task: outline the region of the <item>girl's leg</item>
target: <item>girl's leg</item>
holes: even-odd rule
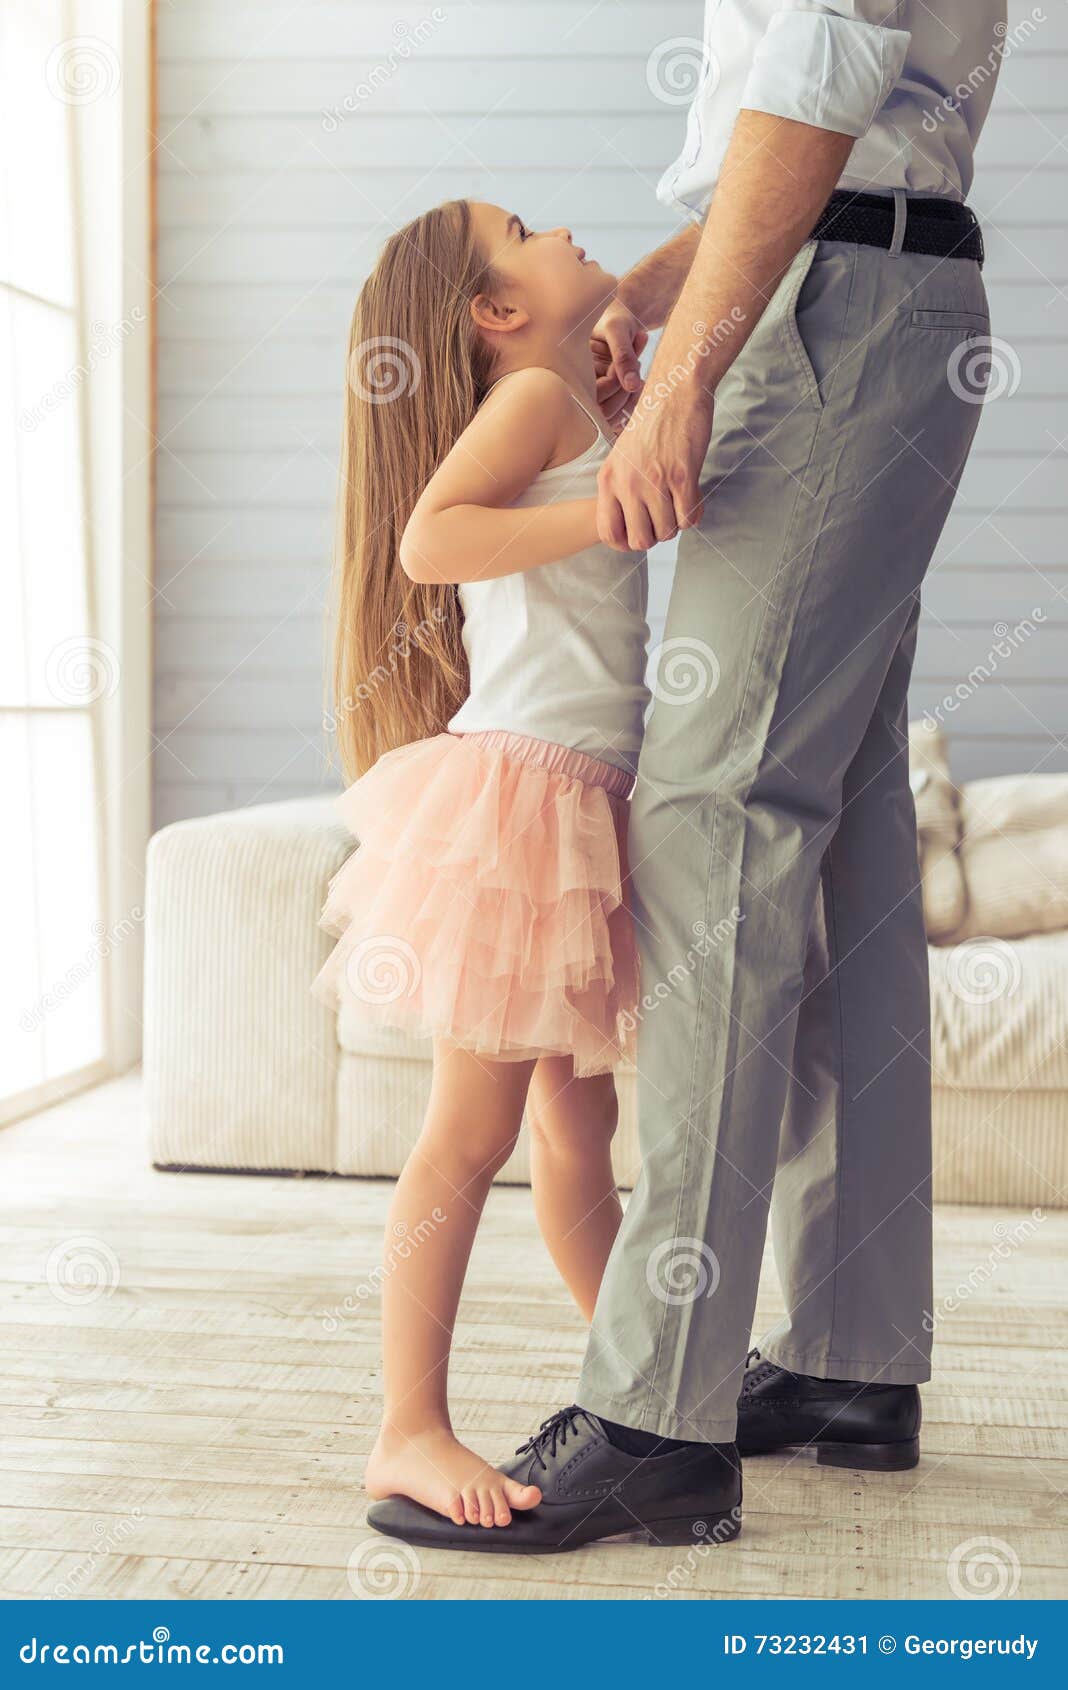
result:
[[[472,1244],[492,1178],[510,1154],[520,1127],[533,1062],[488,1062],[443,1041],[436,1044],[431,1098],[421,1135],[398,1180],[388,1218],[382,1296],[384,1371],[384,1419],[365,1477],[366,1490],[375,1498],[401,1493],[455,1520],[488,1526],[509,1524],[511,1507],[529,1508],[540,1499],[540,1491],[503,1476],[453,1437],[447,1402],[447,1373],[454,1322]]]
[[[576,1079],[570,1057],[544,1057],[537,1063],[528,1098],[534,1204],[542,1235],[557,1267],[584,1316],[591,1321],[600,1282],[623,1214],[611,1166],[610,1146],[617,1119],[617,1101],[612,1074]]]

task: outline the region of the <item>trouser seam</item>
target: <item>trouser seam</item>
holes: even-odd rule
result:
[[[693,1134],[693,1121],[705,999],[705,974],[709,953],[704,954],[701,963],[679,1191],[675,1212],[675,1238],[679,1229]],[[735,995],[737,984],[737,933],[732,953],[732,975],[727,1007],[727,1031],[724,1064],[726,1071],[705,1190],[710,1193],[715,1176],[720,1125],[728,1113],[733,1093],[733,1070],[731,1063],[736,1043]],[[806,475],[812,463],[820,437],[825,410],[814,411],[815,420],[803,472],[799,476],[789,520],[784,524],[779,566],[788,555],[789,538],[794,529]],[[818,537],[818,532],[810,540],[786,630],[781,640],[775,699],[777,703],[790,643]],[[761,642],[769,612],[766,604],[747,672],[742,698],[737,712],[731,750],[733,755],[742,729]],[[714,795],[712,823],[709,833],[703,915],[707,926],[710,909],[716,827],[719,819],[718,795]],[[669,1308],[664,1305],[643,1413],[648,1410],[660,1371],[660,1362],[667,1329]],[[739,883],[743,873],[744,850],[740,850],[735,872]],[[703,1233],[707,1235],[707,1217],[710,1203],[706,1200]],[[774,702],[769,717],[769,731],[774,719]],[[753,773],[754,781],[760,769],[759,757]],[[752,787],[752,779],[746,789],[746,800]],[[744,824],[740,844],[744,846]]]
[[[828,963],[831,976],[835,1018],[837,1026],[837,1048],[835,1052],[835,1065],[838,1087],[835,1129],[836,1196],[834,1237],[832,1249],[832,1278],[831,1311],[827,1334],[828,1352],[832,1349],[839,1304],[842,1216],[844,1203],[845,1145],[845,1041],[843,1005],[837,961],[840,954],[837,912],[834,883],[833,854],[835,838],[827,850],[826,867],[828,895],[825,907],[830,941]]]

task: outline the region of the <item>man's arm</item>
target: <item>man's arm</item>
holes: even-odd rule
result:
[[[599,531],[603,540],[621,549],[644,549],[700,521],[702,504],[697,483],[711,431],[715,388],[748,339],[787,268],[806,239],[842,173],[856,137],[759,111],[740,111],[696,252],[661,338],[642,398],[600,474]]]
[[[764,113],[743,110],[739,115],[695,259],[658,348],[656,362],[666,374],[686,355],[697,351],[694,386],[710,395],[751,335],[784,274],[811,231],[840,176],[854,143],[853,137]],[[705,324],[704,335],[694,324]]]
[[[620,281],[616,298],[636,315],[648,331],[664,326],[675,304],[696,255],[701,237],[701,226],[693,223],[639,261]]]

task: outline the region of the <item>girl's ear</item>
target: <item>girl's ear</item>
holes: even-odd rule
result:
[[[470,309],[474,322],[481,331],[493,333],[513,332],[526,326],[530,320],[529,313],[523,307],[496,301],[488,293],[481,293],[471,300]]]

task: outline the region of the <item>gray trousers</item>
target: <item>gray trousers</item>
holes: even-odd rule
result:
[[[919,589],[956,490],[980,412],[975,337],[989,332],[985,294],[976,264],[835,243],[809,243],[796,258],[759,326],[718,391],[702,528],[683,535],[630,827],[633,897],[642,964],[638,1067],[642,1171],[605,1276],[576,1400],[611,1419],[673,1437],[731,1441],[770,1207],[787,1316],[760,1348],[781,1366],[821,1377],[908,1382],[929,1378],[931,1283],[929,1006],[926,950],[907,754],[907,692],[916,639]]]

